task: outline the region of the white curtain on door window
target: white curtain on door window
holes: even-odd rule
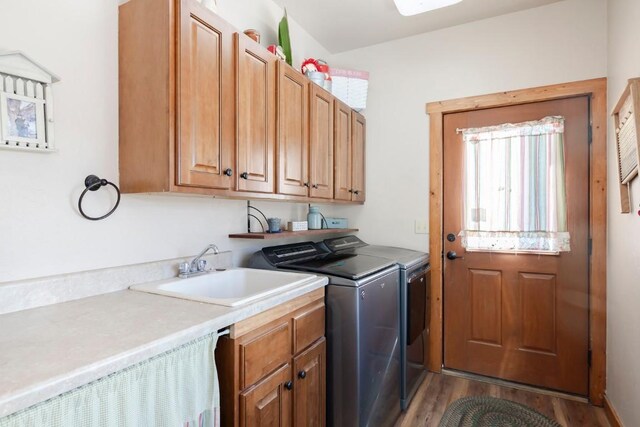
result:
[[[492,251],[524,251],[557,253],[570,250],[570,238],[567,227],[564,151],[564,117],[547,117],[538,121],[461,130],[465,147],[464,210],[462,244],[467,250]]]

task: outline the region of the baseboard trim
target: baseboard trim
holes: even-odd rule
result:
[[[605,393],[604,400],[604,410],[608,420],[612,427],[624,427],[624,426],[617,413],[615,409],[608,398]]]
[[[441,373],[444,375],[448,375],[487,383],[504,387],[507,387],[536,393],[584,403],[589,403],[588,398],[571,394],[523,384],[470,373],[443,368]]]

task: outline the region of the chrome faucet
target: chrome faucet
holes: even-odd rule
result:
[[[215,255],[219,254],[219,248],[214,244],[210,244],[199,254],[195,258],[189,262],[184,262],[179,264],[179,278],[186,278],[207,272],[206,269],[207,261],[201,258],[211,249]]]

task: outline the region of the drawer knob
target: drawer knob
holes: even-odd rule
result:
[[[304,379],[306,376],[306,372],[305,370],[301,370],[298,374],[298,376],[300,379]]]
[[[284,385],[287,390],[292,390],[293,386],[293,385],[292,381],[287,381]]]

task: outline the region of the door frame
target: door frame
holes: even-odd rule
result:
[[[589,348],[592,356],[589,371],[589,402],[602,407],[606,382],[606,247],[607,197],[606,193],[607,173],[606,145],[607,135],[607,78],[595,79],[485,95],[428,103],[425,108],[430,120],[429,143],[430,148],[429,163],[430,190],[429,205],[429,247],[431,267],[431,300],[430,335],[425,357],[428,361],[427,368],[434,372],[441,372],[443,363],[443,243],[443,148],[444,142],[443,125],[444,115],[454,113],[553,100],[588,95],[589,99],[591,133],[589,177],[590,181],[589,198],[589,232],[592,250],[589,262]]]

